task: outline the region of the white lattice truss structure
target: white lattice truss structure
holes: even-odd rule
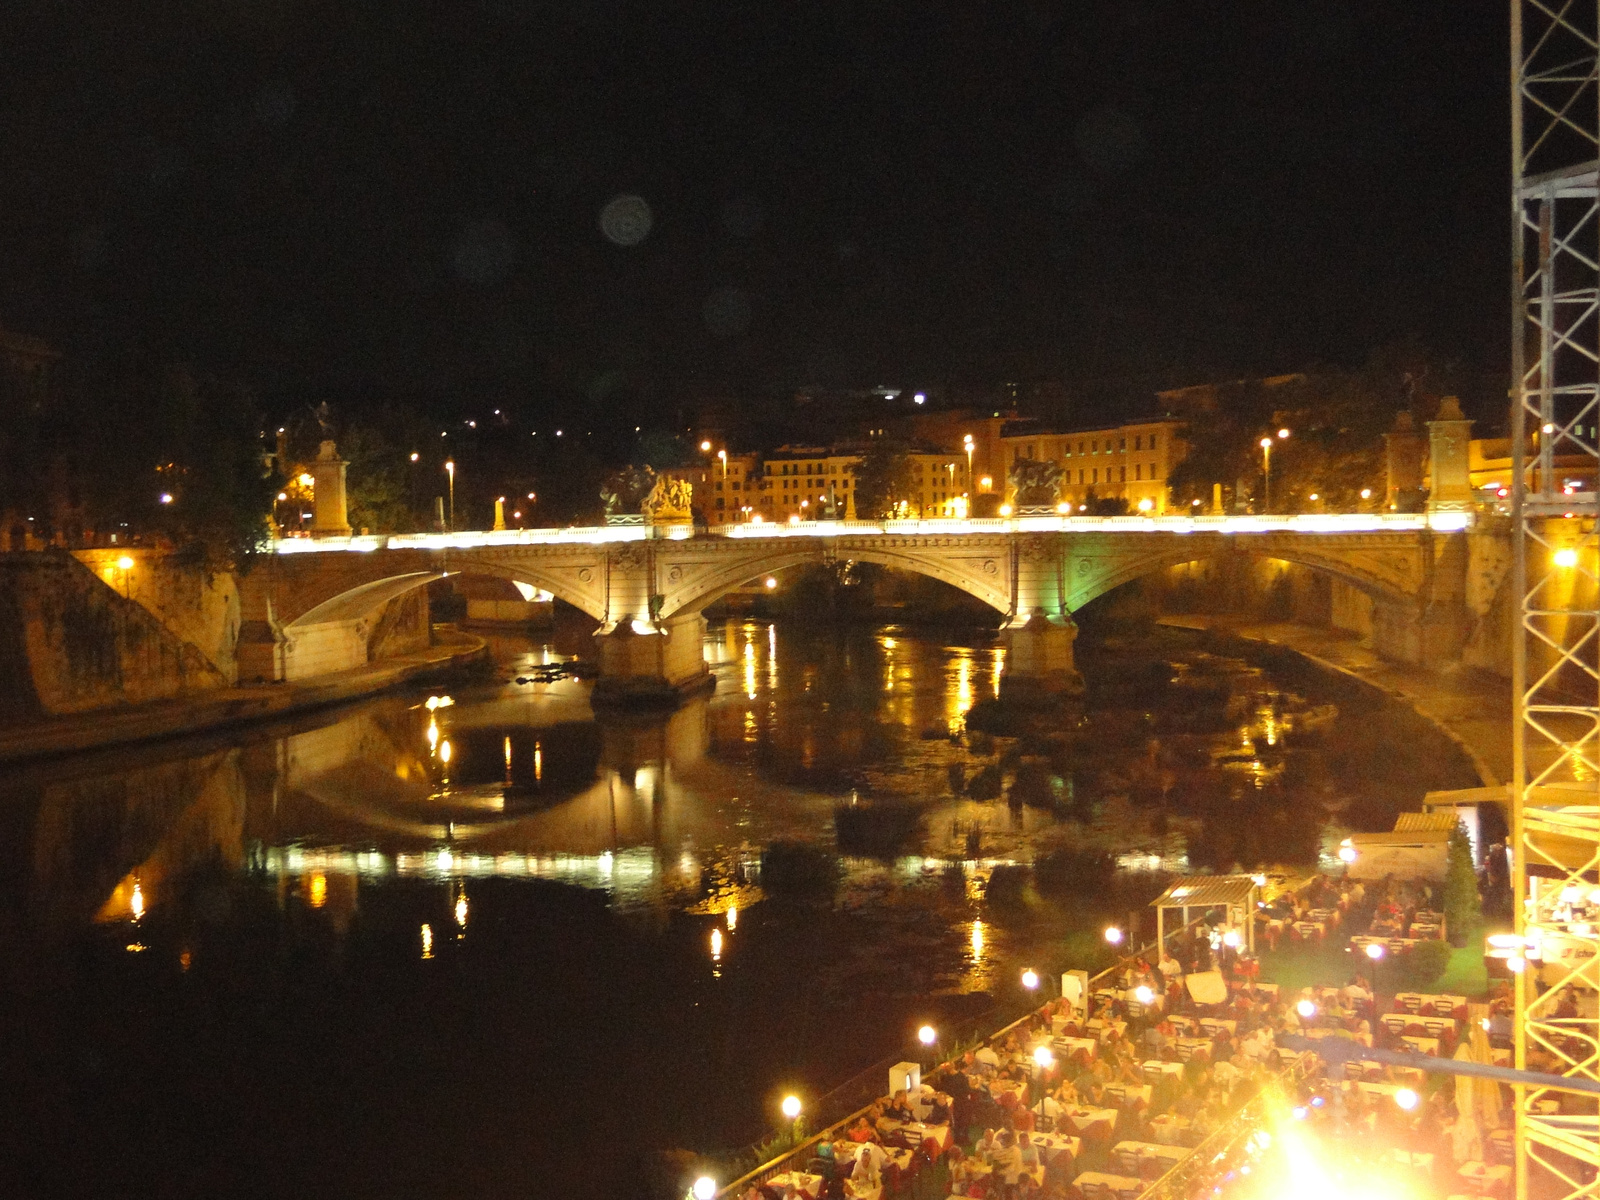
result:
[[[1600,600],[1593,490],[1573,489],[1573,477],[1600,478],[1600,411],[1600,190],[1596,181],[1600,152],[1600,11],[1595,0],[1511,0],[1513,212],[1513,406],[1515,585],[1523,603],[1514,652],[1515,736],[1512,833],[1517,952],[1515,1066],[1589,1080],[1600,1080],[1600,1024],[1596,1015],[1596,952],[1600,930],[1581,909],[1600,885]],[[1517,1087],[1516,1182],[1518,1197],[1600,1196],[1600,1121],[1594,1098],[1552,1088]]]

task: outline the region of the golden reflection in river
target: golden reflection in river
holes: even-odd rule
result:
[[[993,652],[992,681],[992,694],[995,699],[999,698],[1001,691],[1001,682],[1006,652],[1004,647],[996,647]]]
[[[745,637],[742,655],[745,693],[748,699],[755,700],[757,696],[756,653],[753,634],[753,627],[746,625],[745,630]]]
[[[778,669],[776,624],[772,623],[767,626],[768,640],[768,677],[767,681],[769,692],[775,693],[778,687]]]
[[[972,707],[974,701],[973,684],[974,652],[967,648],[954,648],[952,652],[955,671],[955,686],[953,692],[949,693],[948,717],[952,723],[960,721]]]

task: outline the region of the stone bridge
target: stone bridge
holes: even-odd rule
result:
[[[599,621],[601,675],[596,698],[671,697],[707,680],[701,648],[704,608],[731,590],[771,573],[802,564],[862,561],[927,575],[970,593],[998,612],[1009,650],[1005,686],[1013,691],[1054,691],[1074,686],[1072,612],[1117,586],[1172,566],[1234,552],[1281,560],[1330,574],[1371,597],[1381,651],[1402,661],[1433,665],[1454,660],[1466,635],[1469,513],[1272,517],[1025,517],[1021,519],[729,526],[696,530],[687,526],[634,526],[283,541],[239,583],[242,626],[239,657],[241,678],[301,678],[363,663],[374,632],[394,603],[431,581],[456,573],[494,575],[550,592]]]

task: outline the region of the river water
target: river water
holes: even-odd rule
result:
[[[1017,971],[1093,964],[1100,927],[1154,894],[1154,871],[1278,864],[1309,871],[1349,828],[1383,828],[1427,789],[1474,783],[1461,757],[1426,726],[1379,698],[1278,664],[1265,669],[1162,632],[1079,646],[1091,693],[1084,713],[1023,742],[962,734],[967,711],[997,693],[1005,653],[984,631],[836,630],[730,619],[706,638],[718,690],[666,718],[594,721],[583,682],[528,683],[534,668],[570,655],[583,636],[498,641],[495,679],[367,701],[288,724],[9,771],[0,784],[0,1085],[9,1111],[0,1136],[0,1195],[650,1196],[666,1149],[727,1150],[762,1135],[786,1090],[812,1101],[866,1064],[909,1048],[910,1030],[1018,1003]],[[922,806],[920,825],[871,857],[848,857],[833,897],[763,892],[760,854],[777,841],[835,847],[835,823],[899,798]],[[1058,851],[1069,869],[1005,902],[984,893],[993,870]],[[1027,806],[955,794],[985,768]],[[1098,856],[1118,865],[1114,880],[1073,870]]]

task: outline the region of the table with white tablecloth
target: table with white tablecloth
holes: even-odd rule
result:
[[[1170,1062],[1162,1060],[1147,1060],[1141,1064],[1141,1072],[1146,1080],[1153,1083],[1158,1081],[1162,1078],[1168,1076],[1181,1080],[1184,1070],[1183,1064],[1178,1062]]]
[[[1148,1105],[1151,1098],[1151,1086],[1147,1084],[1135,1084],[1122,1082],[1104,1084],[1103,1091],[1106,1100],[1124,1104],[1134,1101],[1140,1101]]]
[[[1134,1200],[1143,1193],[1147,1185],[1139,1178],[1112,1174],[1104,1172],[1084,1172],[1075,1181],[1075,1185],[1087,1200]]]
[[[1186,1145],[1190,1136],[1191,1124],[1190,1119],[1172,1114],[1163,1114],[1153,1118],[1150,1122],[1153,1137],[1158,1144],[1178,1146]]]
[[[781,1195],[792,1184],[804,1196],[814,1200],[820,1195],[824,1179],[822,1175],[814,1175],[801,1171],[790,1171],[773,1176],[767,1181],[767,1185],[777,1189]]]
[[[1062,1113],[1071,1126],[1078,1134],[1090,1137],[1108,1138],[1114,1130],[1119,1111],[1112,1108],[1069,1107]]]
[[[1111,1160],[1120,1173],[1136,1175],[1145,1179],[1158,1178],[1191,1153],[1188,1148],[1169,1144],[1125,1141],[1116,1144],[1111,1151]]]
[[[912,1144],[919,1145],[925,1140],[931,1140],[941,1154],[948,1150],[952,1141],[952,1131],[950,1123],[932,1125],[921,1122],[903,1122],[891,1119],[881,1122],[883,1127],[892,1131],[901,1131]]]
[[[1061,1166],[1066,1167],[1075,1163],[1081,1154],[1082,1148],[1082,1138],[1050,1132],[1035,1132],[1027,1135],[1031,1144],[1038,1153],[1041,1165],[1045,1167]]]
[[[1090,1060],[1098,1056],[1099,1044],[1097,1040],[1090,1038],[1062,1036],[1054,1039],[1053,1044],[1056,1054],[1062,1058],[1070,1058],[1075,1052],[1082,1051]]]

